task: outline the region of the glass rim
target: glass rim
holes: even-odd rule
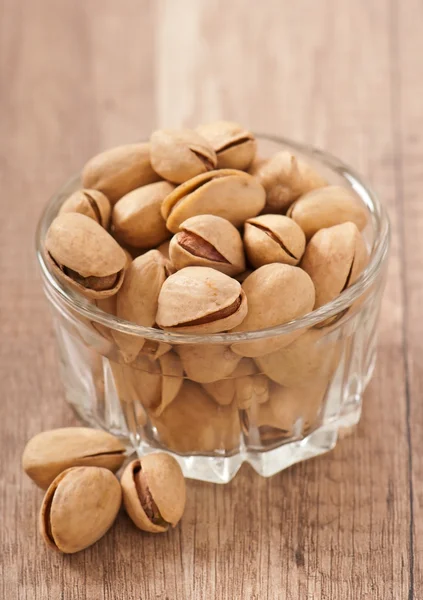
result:
[[[103,311],[88,299],[69,288],[55,276],[47,260],[43,242],[48,228],[64,198],[63,191],[80,178],[80,174],[73,176],[48,202],[41,215],[36,232],[36,251],[46,293],[50,301],[58,307],[62,301],[69,310],[79,313],[84,318],[109,328],[115,331],[169,344],[176,343],[205,344],[232,343],[266,339],[276,336],[289,334],[299,329],[307,329],[335,316],[350,307],[352,303],[366,292],[373,285],[385,262],[388,254],[390,237],[390,225],[386,210],[375,193],[352,168],[331,154],[318,148],[282,137],[268,134],[256,134],[257,139],[281,144],[299,152],[310,159],[322,162],[325,166],[343,176],[366,205],[372,218],[375,234],[368,265],[355,283],[349,287],[333,300],[319,308],[299,318],[284,324],[258,330],[235,333],[230,332],[209,334],[181,333],[167,331],[135,324]]]

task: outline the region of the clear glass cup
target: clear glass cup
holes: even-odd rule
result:
[[[374,194],[350,168],[329,154],[291,141],[268,136],[259,136],[259,154],[266,157],[282,149],[289,149],[316,167],[330,182],[353,188],[368,208],[371,218],[363,234],[370,253],[369,264],[358,281],[330,303],[291,323],[255,332],[194,335],[170,333],[129,323],[107,313],[57,280],[46,262],[43,240],[50,224],[66,197],[81,185],[79,176],[72,179],[52,198],[41,218],[37,233],[37,251],[45,293],[49,299],[58,345],[60,366],[67,400],[85,423],[108,431],[124,439],[129,451],[136,450],[140,455],[160,449],[171,453],[178,460],[186,477],[219,483],[231,481],[243,462],[248,462],[261,475],[270,476],[299,461],[316,456],[333,448],[340,434],[354,426],[360,419],[363,392],[373,373],[376,358],[377,324],[386,271],[389,242],[389,222],[385,211]],[[129,347],[139,353],[131,363],[126,361]],[[259,358],[247,357],[260,352]],[[236,352],[242,347],[242,356]]]

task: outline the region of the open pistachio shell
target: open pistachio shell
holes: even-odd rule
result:
[[[120,485],[116,477],[107,469],[96,467],[74,467],[64,471],[54,479],[47,491],[42,504],[40,516],[40,531],[45,541],[51,548],[66,553],[74,553],[89,547],[101,538],[112,525],[120,508],[122,495]]]
[[[333,185],[320,188],[307,193],[300,197],[289,209],[287,214],[302,228],[308,240],[320,229],[327,228],[346,222],[353,222],[361,232],[368,222],[369,215],[366,208],[352,191],[340,186]]]
[[[214,215],[200,215],[189,218],[180,225],[181,231],[174,235],[170,243],[170,259],[174,267],[178,270],[188,266],[204,266],[213,268],[231,276],[241,273],[245,270],[245,260],[242,239],[237,229],[227,220]]]
[[[288,208],[299,196],[311,190],[327,185],[327,181],[309,165],[302,160],[293,155],[288,151],[281,151],[263,162],[258,162],[256,166],[250,171],[258,180],[263,186],[266,191],[266,205],[264,209],[264,213],[285,213]]]
[[[318,308],[334,299],[357,280],[368,262],[368,252],[363,238],[355,224],[348,222],[318,231],[312,238],[308,244],[300,266],[311,277],[316,291],[316,295],[314,308]]]
[[[217,161],[216,155],[210,144],[199,134],[195,131],[187,129],[175,130],[167,129],[154,131],[150,139],[150,150],[151,162],[154,170],[164,178],[174,183],[182,183],[200,174],[215,169]]]
[[[85,188],[97,189],[104,193],[112,204],[116,203],[122,196],[137,188],[160,180],[160,176],[152,169],[150,162],[150,147],[148,143],[136,143],[116,147],[103,152],[90,159],[85,166],[82,173],[82,181]]]
[[[197,344],[182,344],[175,347],[176,351],[180,357],[185,371],[188,377],[192,380],[201,383],[210,383],[224,378],[230,376],[241,359],[241,357],[234,353],[229,346],[209,344],[205,345]]]
[[[109,224],[111,212],[111,206],[107,197],[101,192],[97,190],[82,189],[76,191],[69,196],[62,205],[59,214],[70,212],[75,212],[83,214],[93,219],[107,230]]]
[[[219,406],[214,401],[205,391],[200,384],[186,380],[183,385],[178,395],[162,414],[159,418],[151,417],[151,421],[157,430],[160,442],[170,450],[183,453],[204,452],[223,450],[232,450],[239,446],[240,427],[238,412],[235,406]]]
[[[174,186],[167,182],[161,181],[138,188],[123,196],[114,206],[112,216],[113,231],[118,240],[133,247],[143,249],[150,249],[167,240],[171,235],[161,214],[161,206],[164,198],[173,191]]]
[[[213,269],[205,267],[187,267],[171,275],[164,283],[159,294],[158,307],[156,319],[157,325],[163,329],[196,333],[214,333],[230,330],[243,321],[247,313],[247,304],[245,295],[239,283],[233,279]]]
[[[250,165],[255,155],[257,145],[252,133],[246,130],[240,125],[236,123],[228,121],[217,121],[201,125],[196,129],[211,145],[215,150],[217,158],[217,169],[228,168],[246,170]]]
[[[165,532],[170,526],[175,527],[182,517],[185,508],[186,498],[186,490],[185,481],[180,467],[176,460],[168,454],[162,453],[154,453],[135,460],[127,465],[121,479],[124,506],[128,514],[136,526],[141,529],[153,533]]]
[[[54,273],[86,297],[93,299],[101,299],[116,294],[123,282],[126,256],[123,250],[104,228],[92,219],[82,214],[69,212],[57,216],[51,224],[47,233],[45,241],[45,247],[48,254],[48,259]]]
[[[178,232],[181,224],[190,217],[202,214],[211,214],[225,218],[236,227],[240,227],[245,220],[259,214],[264,207],[265,201],[265,190],[256,179],[250,175],[241,171],[230,169],[223,169],[209,172],[193,178],[176,188],[164,201],[162,205],[162,214],[166,222],[167,228],[174,233]]]
[[[296,266],[299,263],[305,249],[306,241],[305,236],[301,228],[291,219],[282,215],[267,214],[252,218],[246,221],[244,231],[244,244],[249,262],[256,268],[271,263],[283,263]]]
[[[233,332],[253,331],[281,325],[305,315],[313,309],[315,294],[313,283],[309,276],[300,268],[283,264],[274,263],[261,267],[255,271],[243,282],[242,287],[246,295],[248,303],[248,312],[241,324],[234,328]],[[252,357],[260,356],[286,346],[301,334],[301,329],[290,334],[243,342],[236,342],[231,346],[234,352],[243,356]]]

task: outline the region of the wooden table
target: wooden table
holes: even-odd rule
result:
[[[423,5],[421,0],[266,0],[119,0],[58,1],[2,0],[0,43],[1,85],[1,174],[0,263],[1,515],[0,596],[6,600],[118,600],[122,599],[219,600],[279,599],[296,600],[418,600],[423,598],[423,463],[421,445],[423,430],[423,199],[423,112],[422,107]],[[33,238],[37,217],[50,194],[91,155],[104,148],[146,136],[153,127],[188,125],[218,117],[238,120],[258,131],[279,133],[324,147],[357,167],[383,198],[392,218],[393,247],[380,330],[379,363],[366,395],[363,419],[356,432],[326,456],[296,466],[266,481],[245,467],[227,487],[189,481],[187,512],[180,527],[168,534],[156,537],[140,534],[122,514],[113,530],[95,546],[75,556],[62,556],[45,549],[37,530],[37,515],[42,495],[20,470],[20,456],[26,440],[40,430],[77,423],[63,398],[50,319],[35,263]]]

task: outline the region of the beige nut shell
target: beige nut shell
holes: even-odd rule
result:
[[[163,129],[153,132],[150,139],[150,150],[151,162],[154,170],[164,178],[174,183],[182,183],[198,175],[214,169],[217,163],[216,155],[210,144],[197,131],[186,129],[177,130],[169,129]]]
[[[170,233],[161,214],[161,205],[163,201],[173,190],[174,186],[167,182],[163,181],[150,184],[136,189],[123,196],[114,206],[112,216],[112,224],[114,233],[118,240],[135,248],[150,249],[162,243],[170,237]]]
[[[182,233],[194,234],[197,245],[196,254],[184,247],[181,243],[181,232],[174,235],[170,243],[169,254],[173,266],[178,270],[188,266],[202,266],[211,267],[228,275],[233,276],[239,274],[244,271],[246,267],[242,240],[239,232],[230,222],[223,218],[213,215],[200,215],[189,218],[179,226]],[[207,256],[209,244],[227,261],[215,260]]]
[[[183,344],[175,346],[175,349],[181,359],[183,366],[188,378],[199,383],[210,383],[230,376],[237,366],[241,359],[241,357],[233,352],[230,347],[218,344]]]
[[[318,231],[309,242],[301,263],[301,268],[310,275],[315,287],[316,295],[314,308],[318,308],[334,299],[345,289],[354,283],[362,272],[368,261],[368,252],[363,238],[355,224],[348,222]]]
[[[97,190],[82,189],[74,192],[65,200],[60,209],[59,214],[70,212],[75,212],[83,214],[93,219],[107,230],[109,224],[111,213],[111,206],[107,197],[101,192]]]
[[[246,219],[253,217],[260,213],[265,203],[265,190],[255,178],[245,172],[232,169],[223,169],[202,174],[177,187],[164,201],[162,205],[162,214],[166,222],[167,228],[174,233],[178,232],[181,223],[191,217],[202,214],[213,214],[224,218],[231,222],[235,227],[240,227]]]
[[[125,447],[116,437],[105,431],[81,427],[66,427],[42,432],[31,438],[25,447],[22,458],[22,467],[27,474],[41,489],[46,489],[61,472],[71,467],[78,466],[94,466],[106,468],[114,472],[118,470],[125,460]]]
[[[228,168],[242,170],[248,169],[256,153],[257,144],[252,133],[246,130],[238,123],[222,120],[200,125],[196,130],[209,142],[216,152],[217,158],[217,169]]]
[[[247,314],[247,301],[240,284],[235,280],[213,269],[206,267],[187,267],[172,275],[166,280],[161,289],[158,301],[158,309],[156,319],[157,325],[163,329],[196,333],[215,333],[229,330],[240,324]],[[234,305],[240,301],[239,305],[234,312],[227,316],[214,318],[215,314]],[[195,324],[195,320],[211,319],[208,322]]]
[[[368,222],[369,215],[366,208],[352,191],[344,187],[333,185],[314,190],[300,197],[288,210],[288,214],[303,230],[308,240],[320,229],[327,228],[346,222],[353,222],[361,232]]]
[[[291,219],[282,215],[268,214],[255,217],[249,220],[245,223],[244,234],[244,245],[249,262],[256,268],[271,263],[283,263],[296,266],[300,261],[305,249],[306,241],[304,233],[300,227]]]
[[[121,488],[117,479],[109,470],[98,467],[73,467],[62,472],[52,483],[48,489],[44,498],[40,514],[40,531],[45,541],[51,548],[66,553],[74,553],[89,547],[101,538],[113,524],[121,504]]]

